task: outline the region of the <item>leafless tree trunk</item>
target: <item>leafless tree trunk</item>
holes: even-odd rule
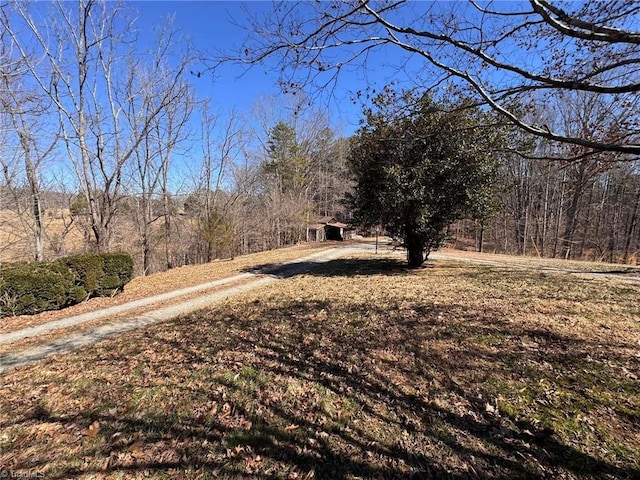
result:
[[[164,219],[165,225],[165,263],[168,268],[173,265],[171,250],[171,218],[172,212],[168,182],[172,155],[188,137],[187,125],[195,104],[191,88],[184,78],[180,78],[179,72],[184,72],[192,60],[187,52],[180,53],[177,66],[170,65],[167,58],[172,51],[172,45],[181,43],[181,39],[176,39],[171,24],[167,24],[163,29],[158,32],[157,47],[147,64],[131,65],[132,75],[127,84],[126,97],[128,102],[125,112],[129,123],[135,131],[141,132],[143,140],[134,151],[135,161],[131,167],[133,188],[131,196],[138,200],[140,207],[137,213],[137,225],[141,243],[143,276],[152,271],[152,256],[154,249],[152,242],[153,226],[156,221]],[[160,203],[153,199],[162,197],[163,210],[159,209]],[[158,101],[162,102],[164,98],[171,98],[167,103],[159,106]]]
[[[57,111],[67,153],[72,162],[84,196],[95,250],[103,251],[109,248],[113,222],[122,196],[124,167],[131,159],[149,133],[153,123],[178,96],[175,86],[182,80],[185,64],[171,70],[155,71],[143,81],[137,75],[139,70],[144,69],[139,56],[133,55],[129,48],[133,21],[118,4],[103,1],[77,0],[77,12],[73,13],[66,2],[56,1],[53,5],[50,22],[42,25],[37,23],[29,12],[29,4],[15,3],[16,14],[30,35],[19,34],[5,17],[5,25],[32,77]],[[28,49],[38,49],[42,62],[32,62]],[[153,92],[153,104],[149,103],[149,92]]]
[[[44,261],[44,251],[45,233],[43,203],[39,175],[44,160],[56,146],[57,136],[55,132],[47,136],[40,120],[44,117],[43,98],[35,92],[30,91],[26,84],[26,59],[22,58],[17,61],[12,61],[13,41],[8,31],[4,30],[0,34],[0,58],[9,62],[4,66],[0,80],[0,105],[5,122],[2,123],[9,131],[5,132],[6,136],[17,138],[17,143],[14,152],[22,157],[23,171],[30,198],[30,221],[24,223],[26,232],[30,232],[33,239],[35,261]],[[0,155],[0,162],[3,166],[8,187],[16,189],[17,185],[11,185],[11,179],[6,173],[9,167],[5,164],[4,155]],[[0,25],[8,20],[7,12],[3,11]],[[3,142],[3,146],[12,146],[12,142]]]
[[[31,196],[32,213],[34,224],[34,257],[36,261],[44,261],[44,239],[45,233],[43,219],[43,210],[39,182],[36,171],[37,166],[40,162],[34,161],[31,143],[33,139],[22,119],[20,127],[15,123],[20,139],[20,143],[24,157],[25,172],[28,183]]]
[[[634,231],[638,229],[638,220],[640,216],[640,180],[637,184],[635,194],[635,201],[633,205],[632,213],[629,219],[625,233],[625,244],[623,254],[623,263],[627,263],[629,260],[630,248],[631,248]]]
[[[199,228],[205,244],[205,258],[207,262],[224,255],[232,257],[235,253],[237,240],[234,233],[237,227],[233,225],[232,210],[241,195],[239,191],[232,192],[224,188],[230,169],[235,163],[240,155],[245,142],[245,133],[241,127],[240,117],[235,110],[230,111],[226,120],[218,129],[218,120],[212,111],[209,103],[205,102],[202,109],[202,124],[201,139],[203,158],[199,176],[196,180],[197,199],[193,199],[203,206],[198,210],[197,218]],[[216,137],[216,130],[220,131]]]

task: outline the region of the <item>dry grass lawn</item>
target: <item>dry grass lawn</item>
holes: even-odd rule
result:
[[[388,478],[485,478],[640,479],[640,295],[637,286],[606,280],[571,277],[554,273],[440,261],[419,270],[406,270],[397,256],[364,255],[322,264],[313,273],[296,276],[234,298],[202,312],[148,328],[13,372],[0,378],[0,471],[25,473],[42,472],[45,478],[324,478],[331,479]]]

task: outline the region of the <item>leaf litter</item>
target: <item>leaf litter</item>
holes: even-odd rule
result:
[[[398,478],[637,478],[640,472],[640,419],[638,291],[612,281],[568,278],[558,274],[439,261],[419,270],[407,270],[394,256],[365,255],[331,262],[312,271],[219,303],[215,308],[133,332],[72,353],[29,366],[2,377],[0,421],[0,466],[14,472],[38,471],[51,478]]]

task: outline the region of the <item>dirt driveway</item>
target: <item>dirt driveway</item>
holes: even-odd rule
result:
[[[135,329],[158,322],[167,320],[205,308],[221,300],[309,270],[315,266],[359,251],[355,246],[345,246],[320,251],[301,258],[235,275],[218,280],[152,296],[114,306],[0,334],[0,374],[12,369],[28,364],[54,354],[62,354],[84,345],[96,342]]]

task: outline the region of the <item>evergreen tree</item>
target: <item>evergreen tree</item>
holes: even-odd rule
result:
[[[353,138],[349,161],[356,185],[353,194],[348,198],[356,222],[364,226],[381,225],[392,235],[403,239],[409,266],[414,268],[422,265],[431,251],[439,247],[444,241],[446,228],[454,221],[466,216],[487,216],[496,175],[497,161],[491,151],[500,137],[500,131],[494,128],[477,128],[477,116],[484,114],[472,108],[455,108],[451,105],[437,104],[428,95],[418,98],[407,92],[401,97],[390,91],[376,98],[375,108],[366,112],[366,123]]]

